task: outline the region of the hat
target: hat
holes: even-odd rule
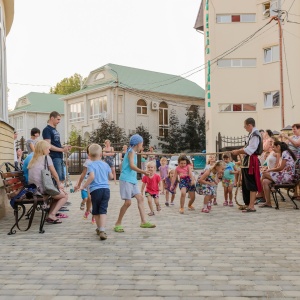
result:
[[[133,134],[135,135],[131,136],[129,144],[131,145],[129,146],[136,146],[138,144],[143,142],[143,138],[138,134]]]

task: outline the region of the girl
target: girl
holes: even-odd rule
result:
[[[217,185],[219,181],[219,173],[220,175],[224,171],[225,167],[225,163],[222,161],[217,161],[214,166],[204,171],[199,175],[198,180],[196,191],[201,195],[205,195],[204,200],[204,205],[202,211],[204,213],[209,213],[211,208],[209,204],[214,197],[216,193],[216,189],[215,188]]]
[[[105,140],[104,145],[105,143],[105,147],[103,149],[103,156],[104,160],[111,168],[114,179],[115,184],[117,184],[116,178],[115,165],[115,157],[114,148],[112,147],[111,146],[110,140]]]
[[[180,214],[184,214],[184,208],[186,193],[188,192],[190,196],[190,199],[188,207],[189,210],[195,210],[195,209],[192,205],[195,199],[195,181],[193,177],[191,167],[190,168],[191,163],[189,159],[184,155],[180,155],[178,159],[178,167],[176,167],[174,177],[172,178],[172,182],[171,191],[174,191],[176,178],[179,176],[180,179],[179,186],[181,192],[180,201],[180,208],[179,212]]]
[[[150,209],[150,213],[148,213],[149,216],[153,216],[154,212],[152,202],[152,198],[153,198],[156,205],[157,212],[158,211],[162,210],[159,204],[159,192],[161,189],[161,177],[157,174],[155,173],[156,167],[155,162],[152,161],[147,163],[147,171],[149,175],[142,178],[142,182],[143,182],[141,190],[141,194],[143,195],[144,190],[146,186],[146,190],[145,195],[147,197],[148,203]]]
[[[162,157],[160,160],[160,162],[161,166],[159,167],[160,175],[162,182],[165,183],[165,179],[169,176],[168,175],[169,168],[167,164],[167,159],[166,157]],[[165,184],[163,184],[163,186],[161,194],[165,195]]]
[[[171,186],[172,180],[175,175],[175,170],[169,170],[168,175],[165,179],[165,184],[166,196],[166,200],[165,205],[168,206],[169,206],[169,195],[171,192],[171,201],[170,205],[174,205],[174,201],[176,193],[176,189],[178,184],[178,181],[175,177],[175,181],[174,188],[175,189],[171,190]]]
[[[208,158],[207,164],[204,170],[207,170],[211,168],[215,165],[216,161],[216,155],[209,155]],[[218,205],[217,201],[216,197],[217,199],[217,184],[215,187],[215,192],[213,200],[213,205]],[[211,202],[210,204],[209,202],[209,208],[210,206]]]

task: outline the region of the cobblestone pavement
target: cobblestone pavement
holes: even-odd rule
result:
[[[139,227],[140,221],[135,200],[128,211],[124,221],[125,233],[115,233],[112,229],[122,203],[119,196],[119,187],[111,183],[112,192],[109,207],[107,233],[109,238],[105,241],[100,241],[91,222],[82,219],[83,212],[79,210],[80,193],[70,194],[72,205],[69,212],[69,218],[59,225],[45,225],[45,234],[38,234],[38,218],[28,232],[19,232],[11,237],[7,235],[13,220],[11,211],[4,219],[0,220],[0,265],[0,299],[119,299],[222,299],[300,299],[300,245],[299,234],[300,212],[293,209],[291,203],[281,204],[281,210],[258,208],[256,213],[243,214],[234,207],[222,207],[222,188],[219,187],[219,205],[214,207],[210,214],[199,213],[204,199],[198,195],[195,203],[196,211],[186,211],[183,216],[178,213],[179,196],[177,193],[175,207],[165,207],[163,196],[161,199],[162,211],[150,218],[158,227],[154,229],[143,229]]]

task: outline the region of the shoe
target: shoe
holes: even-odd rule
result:
[[[149,222],[147,222],[145,223],[140,225],[141,228],[154,228],[157,226]]]
[[[210,212],[208,208],[204,208],[200,211],[204,213],[209,213]]]
[[[224,201],[223,206],[228,206],[228,201]]]
[[[100,231],[97,227],[96,230],[95,230],[97,235],[101,234],[100,233]]]
[[[213,205],[218,205],[217,200],[216,202],[216,198],[215,200],[214,198]]]
[[[232,201],[229,201],[229,206],[232,207],[234,206]]]
[[[168,206],[169,206],[169,202],[165,202],[165,205]]]
[[[91,223],[93,224],[96,224],[95,218],[93,216],[92,219]]]
[[[72,205],[72,203],[68,201],[68,202],[65,203],[66,206],[68,206]]]
[[[169,204],[173,206],[175,204],[172,202]]]
[[[86,220],[88,217],[90,213],[89,212],[85,212],[83,218],[84,219]]]
[[[99,234],[100,240],[106,240],[107,238],[107,234],[103,231],[99,231]]]
[[[149,213],[148,212],[148,216],[154,216],[155,214],[153,211]]]
[[[85,203],[82,202],[80,205],[80,210],[84,210],[85,206]]]
[[[193,211],[196,209],[191,205],[189,207],[188,205],[188,210]]]
[[[157,211],[161,211],[161,209],[160,205],[157,205]]]
[[[207,208],[210,212],[212,208],[211,205],[208,205]]]
[[[179,211],[180,214],[184,214],[184,209],[182,208],[180,208]]]

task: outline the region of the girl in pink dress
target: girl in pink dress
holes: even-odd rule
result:
[[[163,188],[161,194],[165,194],[165,180],[168,176],[169,167],[168,167],[167,163],[167,159],[166,157],[162,157],[160,160],[160,162],[161,166],[159,168],[160,176],[163,183]]]

